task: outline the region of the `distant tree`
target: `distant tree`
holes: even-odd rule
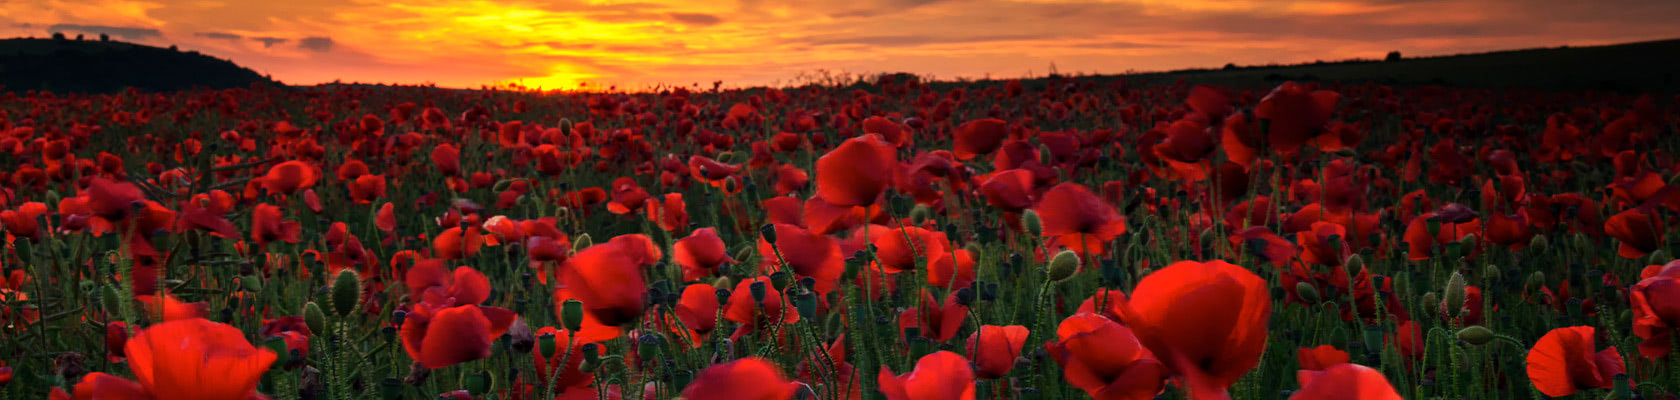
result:
[[[66,37],[64,33],[60,32],[56,32],[52,34],[52,39],[57,40],[66,40]]]
[[[167,49],[170,50],[172,52],[177,52],[179,51],[177,46],[176,45],[172,45]]]
[[[1239,68],[1233,63],[1228,63],[1224,65],[1222,69],[1225,70],[1234,70]]]
[[[1385,60],[1389,62],[1398,61],[1402,59],[1402,54],[1398,51],[1391,51],[1386,55]]]
[[[82,34],[78,34],[75,38],[76,41],[83,41],[84,39],[84,35]]]

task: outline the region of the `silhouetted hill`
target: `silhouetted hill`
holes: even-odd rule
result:
[[[247,87],[253,83],[274,83],[271,79],[229,61],[194,52],[112,41],[51,39],[0,39],[0,86],[9,91],[44,90],[55,92],[104,93],[116,92],[132,87],[147,91],[169,91],[189,89],[194,87],[221,88]]]

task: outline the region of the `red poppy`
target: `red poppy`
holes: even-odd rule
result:
[[[1604,224],[1604,232],[1619,241],[1618,255],[1631,259],[1643,257],[1656,250],[1661,248],[1663,244],[1663,237],[1666,233],[1663,221],[1655,212],[1642,208],[1633,208],[1621,212],[1608,218]]]
[[[385,203],[377,210],[375,221],[376,227],[382,231],[389,232],[393,232],[396,228],[396,221],[394,213],[394,205],[391,203]]]
[[[716,269],[722,265],[737,262],[728,255],[725,243],[717,234],[716,228],[707,227],[695,230],[687,237],[676,241],[672,246],[674,261],[682,268],[685,281],[693,281],[706,277],[716,275]]]
[[[688,228],[689,222],[689,217],[682,193],[667,193],[662,199],[654,198],[649,200],[648,215],[649,219],[655,221],[660,228],[667,231],[677,231]]]
[[[780,318],[782,324],[799,322],[799,314],[791,307],[785,307],[781,292],[773,288],[769,277],[761,276],[756,278],[739,282],[731,293],[724,315],[726,319],[743,325],[731,336],[734,340],[746,334],[753,332],[762,325],[776,323],[775,318]],[[765,294],[761,302],[755,301],[752,294],[752,287],[755,283],[761,285]]]
[[[1042,220],[1043,235],[1055,238],[1062,246],[1079,253],[1102,254],[1106,252],[1107,243],[1126,231],[1125,220],[1112,206],[1106,203],[1083,186],[1076,183],[1068,182],[1057,185],[1044,193],[1034,208]]]
[[[273,166],[269,169],[262,179],[263,188],[271,194],[282,194],[289,195],[313,186],[319,178],[319,171],[312,165],[306,162],[294,160],[280,163]]]
[[[1311,348],[1302,347],[1297,350],[1297,359],[1301,370],[1321,371],[1338,364],[1348,363],[1351,359],[1347,352],[1337,349],[1333,346],[1327,344]]]
[[[721,307],[718,300],[715,287],[709,284],[697,283],[685,287],[674,309],[675,318],[682,323],[680,331],[677,326],[670,327],[673,332],[686,335],[687,340],[696,348],[700,347],[703,343],[704,338],[717,328],[717,313]]]
[[[1633,333],[1644,340],[1639,347],[1640,354],[1650,359],[1660,359],[1670,353],[1674,328],[1680,327],[1680,261],[1667,263],[1656,272],[1631,287],[1628,293],[1633,313]]]
[[[1293,152],[1313,137],[1318,135],[1335,111],[1335,107],[1340,97],[1338,93],[1326,90],[1314,90],[1307,85],[1286,81],[1263,98],[1255,110],[1255,116],[1262,120],[1269,120],[1267,135],[1272,150],[1280,152]]]
[[[1045,344],[1045,348],[1062,368],[1064,377],[1070,383],[1084,390],[1094,399],[1138,400],[1151,399],[1161,392],[1169,370],[1146,350],[1129,328],[1101,315],[1081,312],[1063,320],[1057,328],[1058,341]]]
[[[459,176],[461,172],[460,159],[460,152],[458,148],[452,144],[446,143],[435,147],[431,153],[431,159],[433,163],[444,176]]]
[[[1140,340],[1176,374],[1187,379],[1192,395],[1201,398],[1227,398],[1226,389],[1258,364],[1266,345],[1268,320],[1272,310],[1269,286],[1264,280],[1243,267],[1216,260],[1207,262],[1179,261],[1142,278],[1127,304],[1125,318]]]
[[[797,226],[782,224],[774,224],[773,229],[778,239],[774,246],[760,236],[757,247],[760,258],[759,267],[761,271],[770,272],[787,268],[799,277],[813,277],[817,282],[816,291],[825,294],[832,290],[845,270],[844,255],[840,250],[839,243],[831,237],[806,230]]]
[[[1026,327],[1018,325],[1005,326],[983,325],[967,339],[966,350],[970,360],[977,367],[976,376],[981,379],[997,379],[1006,375],[1014,366],[1029,335],[1029,331]]]
[[[301,226],[297,221],[283,220],[282,211],[279,207],[264,203],[256,204],[252,212],[252,240],[261,245],[265,245],[270,242],[277,241],[284,241],[290,243],[297,243],[301,234]]]
[[[241,331],[233,326],[196,318],[165,322],[146,328],[128,340],[125,347],[136,382],[97,372],[86,375],[75,387],[75,397],[85,399],[161,399],[240,400],[263,398],[255,392],[258,382],[278,356],[271,350],[252,346]]]
[[[93,215],[101,217],[107,221],[115,222],[125,219],[130,213],[134,204],[144,201],[144,196],[139,188],[131,183],[111,181],[101,177],[94,177],[89,182],[83,194],[87,199],[86,205]],[[62,215],[64,205],[60,204]]]
[[[207,315],[208,304],[204,302],[185,302],[170,294],[166,293],[162,295],[147,294],[135,296],[136,301],[140,302],[147,313],[158,320],[169,321],[202,318]]]
[[[1533,385],[1544,394],[1553,397],[1565,397],[1580,391],[1598,388],[1613,388],[1614,376],[1625,372],[1625,364],[1619,352],[1613,346],[1597,352],[1595,329],[1588,325],[1553,329],[1537,341],[1527,354],[1527,374]]]
[[[968,361],[960,355],[947,351],[941,351],[922,357],[916,364],[914,371],[903,375],[894,375],[889,367],[883,366],[878,376],[879,390],[890,400],[973,400],[976,394],[975,375]]]
[[[629,177],[619,177],[612,182],[612,199],[608,206],[609,211],[615,214],[625,214],[638,211],[644,206],[646,201],[652,198],[650,194]]]
[[[1290,397],[1291,400],[1321,400],[1344,399],[1373,400],[1402,400],[1400,396],[1380,371],[1362,365],[1343,363],[1328,367],[1321,371],[1315,370],[1301,370],[1297,372],[1297,378],[1302,388]]]
[[[1010,213],[1017,213],[1032,206],[1037,195],[1034,191],[1033,178],[1033,172],[1021,169],[1011,169],[990,174],[979,187],[986,200],[988,205]]]
[[[1171,170],[1179,180],[1190,182],[1206,180],[1210,171],[1206,158],[1214,149],[1215,144],[1204,123],[1193,119],[1184,119],[1168,124],[1159,125],[1156,129],[1164,132],[1164,140],[1153,145],[1151,149],[1159,160],[1166,161]]]
[[[412,359],[430,369],[436,369],[491,356],[491,342],[501,336],[510,327],[517,315],[506,310],[494,311],[475,305],[452,306],[422,302],[413,305],[404,320],[401,333],[404,348]]]
[[[657,262],[658,256],[649,258],[649,248],[644,248],[639,240],[615,238],[607,243],[594,245],[576,253],[560,267],[560,290],[581,301],[587,314],[606,326],[623,325],[642,316],[646,302],[646,288],[640,269]],[[559,315],[561,303],[557,301],[555,305]],[[621,237],[640,236],[634,234]]]
[[[465,229],[457,226],[446,229],[435,236],[432,243],[432,248],[436,257],[444,259],[457,260],[472,257],[477,254],[485,243],[484,235],[480,227],[472,226]]]
[[[10,210],[0,211],[0,225],[4,226],[6,233],[19,237],[35,240],[39,240],[43,229],[39,225],[38,218],[50,211],[46,204],[38,202],[28,202],[18,206],[16,210]]]
[[[947,296],[943,304],[936,304],[932,295],[923,290],[919,307],[908,308],[901,313],[898,320],[898,327],[902,335],[907,328],[918,328],[920,335],[938,342],[943,342],[951,340],[963,325],[968,313],[968,307],[959,303],[954,292]]]
[[[408,289],[410,298],[417,302],[422,301],[442,306],[475,305],[485,302],[489,299],[491,289],[489,280],[483,273],[471,267],[461,266],[450,271],[443,260],[432,259],[417,262],[408,271],[405,277],[405,283]]]
[[[899,165],[895,149],[876,135],[864,135],[847,140],[817,160],[816,169],[818,183],[817,195],[830,204],[842,206],[864,206],[873,204],[885,189],[892,185]]]
[[[798,384],[790,381],[782,370],[772,362],[758,357],[747,357],[726,363],[714,365],[701,371],[682,392],[682,397],[691,400],[785,400],[791,398],[798,390]]]
[[[988,118],[966,122],[959,126],[953,136],[953,152],[958,160],[967,160],[979,155],[988,154],[999,149],[1009,134],[1006,121],[994,118]]]
[[[1455,217],[1445,211],[1456,205],[1449,205],[1440,211],[1422,214],[1412,220],[1405,230],[1404,238],[1408,246],[1408,258],[1415,261],[1427,260],[1433,256],[1437,250],[1448,243],[1457,241],[1466,236],[1480,234],[1482,223],[1472,215],[1461,218]],[[1430,224],[1438,224],[1438,231],[1431,235]]]
[[[1322,221],[1312,222],[1310,230],[1297,233],[1297,240],[1302,250],[1300,254],[1303,261],[1314,264],[1332,266],[1341,265],[1342,261],[1352,254],[1352,246],[1342,241],[1348,237],[1346,228],[1338,224]]]
[[[375,175],[369,174],[359,176],[352,181],[348,183],[348,189],[351,199],[358,204],[368,204],[375,200],[386,197],[387,185],[386,178],[382,175]]]
[[[122,321],[113,321],[105,323],[105,335],[106,357],[109,362],[114,363],[120,363],[126,360],[125,346],[129,336],[128,328],[126,323]]]

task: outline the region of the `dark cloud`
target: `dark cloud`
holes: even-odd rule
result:
[[[159,30],[150,28],[112,26],[67,24],[56,24],[48,27],[49,32],[74,32],[100,34],[105,34],[129,40],[139,40],[160,37],[161,33]]]
[[[251,40],[256,41],[263,44],[265,48],[269,48],[276,44],[284,43],[288,41],[287,39],[274,37],[252,37]]]
[[[331,50],[335,42],[330,37],[306,37],[301,39],[300,39],[298,44],[300,48],[307,50],[319,52],[326,52]]]
[[[222,32],[196,32],[194,36],[213,39],[234,40],[244,39],[242,35]]]
[[[673,20],[687,25],[696,26],[709,26],[718,24],[722,22],[721,18],[715,15],[700,13],[693,13],[673,12],[666,15]]]
[[[933,44],[952,44],[1046,39],[1050,37],[1044,35],[1026,34],[955,36],[936,36],[907,34],[901,35],[834,36],[830,37],[814,37],[806,39],[808,44],[820,46],[829,45],[858,45],[892,47],[928,45]]]

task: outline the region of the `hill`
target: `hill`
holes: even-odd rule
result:
[[[0,39],[0,86],[9,91],[44,90],[62,93],[111,93],[131,87],[146,91],[171,91],[196,87],[219,88],[247,87],[254,83],[275,83],[271,79],[232,62],[195,52],[112,41],[53,39]]]

